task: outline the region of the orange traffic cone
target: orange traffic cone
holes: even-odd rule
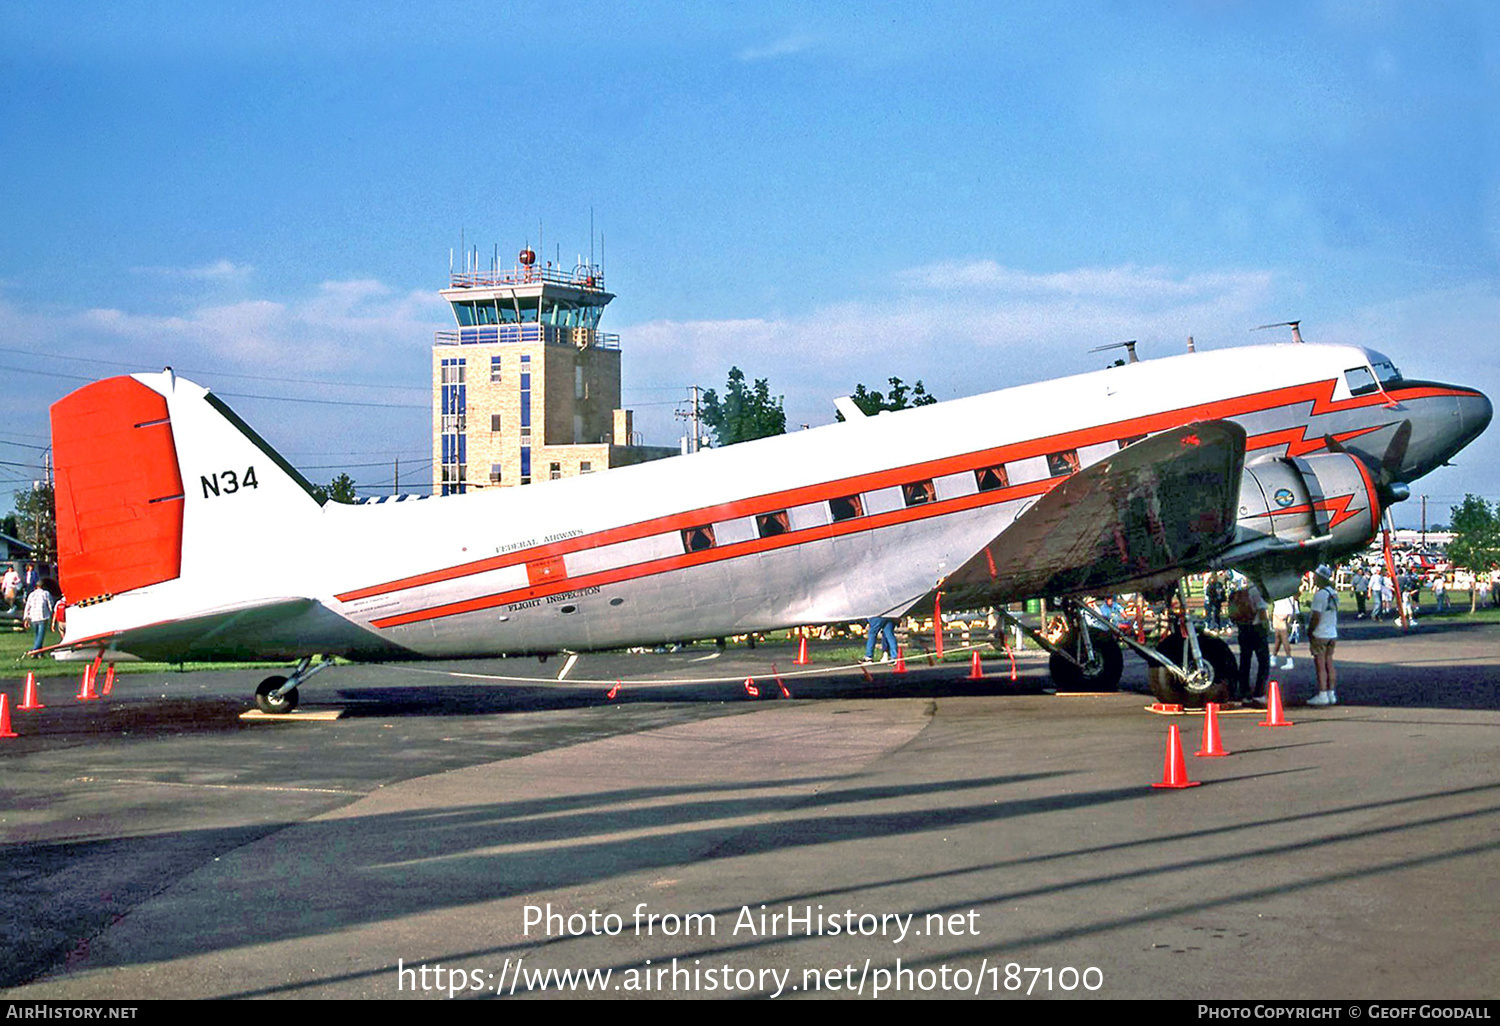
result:
[[[0,738],[14,738],[20,736],[12,730],[8,698],[5,693],[0,692]]]
[[[89,665],[84,668],[79,692],[76,697],[80,701],[89,701],[99,699],[94,688],[93,666]]]
[[[1201,750],[1195,752],[1195,756],[1202,757],[1213,757],[1226,756],[1230,754],[1223,747],[1221,741],[1218,722],[1218,715],[1219,705],[1215,703],[1206,703],[1205,714],[1201,746]]]
[[[616,698],[621,688],[621,682],[617,680],[616,684],[609,691],[606,696],[607,700],[612,700]]]
[[[747,678],[744,685],[747,694],[751,697],[759,697],[760,692],[758,687],[754,683],[753,678]]]
[[[776,666],[773,662],[771,666],[773,677],[783,697],[788,698],[792,697],[789,691],[780,677]]]
[[[1292,721],[1287,720],[1284,714],[1279,684],[1274,680],[1269,682],[1267,713],[1267,719],[1259,723],[1259,725],[1273,727],[1288,727],[1294,725]]]
[[[800,638],[798,654],[794,661],[794,665],[809,665],[807,639],[805,635]]]
[[[1179,729],[1175,723],[1169,726],[1169,732],[1165,756],[1163,781],[1151,785],[1156,788],[1183,788],[1199,786],[1200,782],[1188,781],[1180,739]]]
[[[893,672],[897,674],[905,674],[907,670],[904,657],[904,646],[897,645],[897,649],[896,660],[894,666]]]
[[[101,696],[106,696],[110,694],[115,677],[115,664],[109,663],[107,669],[104,684],[100,692]]]
[[[971,664],[971,669],[967,679],[970,680],[983,680],[984,678],[980,654],[977,649],[972,653]]]
[[[39,710],[46,707],[40,700],[36,682],[34,672],[28,671],[25,684],[22,703],[17,707],[18,711],[28,711]]]

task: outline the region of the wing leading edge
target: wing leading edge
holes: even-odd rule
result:
[[[1157,433],[1061,481],[941,584],[946,604],[984,605],[1032,597],[1142,590],[1167,583],[1231,545],[1235,532],[1247,433],[1228,421],[1209,421]]]

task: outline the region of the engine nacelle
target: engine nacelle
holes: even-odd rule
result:
[[[1355,456],[1345,453],[1329,453],[1301,458],[1268,457],[1246,465],[1243,470],[1235,545],[1216,561],[1220,565],[1237,567],[1260,581],[1270,599],[1295,593],[1300,575],[1322,562],[1333,562],[1345,554],[1363,549],[1378,531],[1381,506],[1369,469]]]

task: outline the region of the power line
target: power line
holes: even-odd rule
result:
[[[254,399],[268,401],[302,403],[307,404],[374,408],[395,409],[430,410],[429,404],[394,404],[339,400],[327,400],[297,397],[260,395],[256,394],[221,392],[213,393],[225,397]]]
[[[359,382],[290,378],[247,374],[200,368],[178,369],[178,373],[211,375],[221,377],[284,383],[320,385],[330,387],[354,387],[417,391],[428,391],[427,387]],[[126,368],[139,368],[139,361],[131,362],[113,361],[95,358],[74,357],[10,347],[0,347],[0,352],[4,352],[34,356],[49,360],[60,360]],[[47,372],[31,371],[30,373],[42,374]]]

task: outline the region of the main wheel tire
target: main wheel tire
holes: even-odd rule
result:
[[[1049,667],[1052,682],[1059,691],[1117,691],[1123,672],[1123,657],[1120,647],[1113,637],[1102,631],[1092,631],[1090,639],[1093,647],[1094,657],[1089,666],[1081,668],[1066,658],[1055,653],[1050,656]]]
[[[279,697],[273,697],[272,693],[283,686],[288,678],[281,676],[271,676],[262,681],[256,690],[256,704],[261,712],[271,715],[278,715],[292,712],[297,707],[299,699],[298,689],[294,688]]]
[[[1159,701],[1189,707],[1200,707],[1208,703],[1225,703],[1233,693],[1238,673],[1238,666],[1233,653],[1228,644],[1219,638],[1200,633],[1198,639],[1200,652],[1212,673],[1212,683],[1187,684],[1159,665],[1152,664],[1148,670],[1148,682],[1152,693]],[[1181,667],[1186,639],[1174,635],[1161,642],[1156,650]]]

